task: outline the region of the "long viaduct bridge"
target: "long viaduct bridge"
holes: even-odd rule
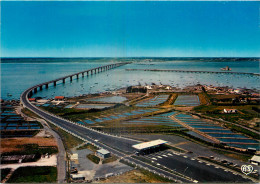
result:
[[[190,160],[183,159],[180,155],[178,158],[173,158],[166,163],[173,163],[173,165],[165,167],[165,168],[170,167],[171,172],[167,169],[162,169],[162,167],[158,167],[151,164],[143,161],[140,159],[131,156],[136,150],[131,146],[133,145],[141,142],[140,141],[108,134],[103,132],[98,131],[93,129],[76,123],[62,118],[44,110],[37,107],[30,102],[28,98],[34,94],[32,93],[37,93],[38,87],[41,91],[45,85],[47,88],[49,84],[53,84],[55,86],[58,81],[64,82],[68,77],[71,81],[73,77],[79,78],[79,75],[89,75],[103,71],[108,70],[124,65],[129,63],[116,63],[84,71],[63,77],[47,82],[36,85],[24,91],[21,95],[20,100],[22,105],[49,122],[84,141],[89,142],[96,145],[97,147],[106,149],[126,162],[127,162],[136,167],[142,168],[151,172],[167,178],[172,180],[176,182],[198,182],[192,177],[196,177],[200,181],[215,181],[214,178],[203,177],[206,176],[215,176],[216,181],[227,181],[231,182],[240,181],[250,181],[242,177],[229,172],[228,173],[223,170],[197,162]],[[176,169],[180,171],[184,168],[181,167],[185,167],[190,168],[193,172],[199,169],[205,174],[201,175],[193,175],[189,176],[183,175],[179,173],[176,174]],[[174,162],[178,162],[180,164],[175,165]],[[162,162],[161,165],[165,165]]]
[[[73,80],[73,77],[77,79],[79,79],[80,76],[84,77],[85,75],[87,76],[99,73],[100,72],[106,71],[129,63],[117,63],[115,64],[111,64],[94,68],[69,75],[53,80],[39,84],[30,88],[30,91],[28,93],[28,97],[30,97],[34,94],[32,93],[37,93],[38,89],[41,90],[44,88],[42,87],[48,88],[50,84],[53,84],[55,87],[57,84],[57,82],[62,81],[62,83],[65,83],[67,78],[68,79],[71,81]]]
[[[259,73],[255,73],[241,72],[233,72],[225,71],[227,72],[223,71],[201,71],[185,70],[181,70],[165,69],[124,69],[127,71],[145,71],[162,72],[174,72],[191,73],[205,73],[222,74],[238,74],[251,75],[260,76],[260,74]]]

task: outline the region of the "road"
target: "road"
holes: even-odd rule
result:
[[[164,151],[162,152],[161,152],[144,156],[144,158],[148,159],[165,166],[168,168],[174,169],[176,171],[201,182],[217,182],[215,181],[222,182],[244,182],[249,181],[248,179],[244,179],[239,175],[235,175],[229,171],[225,171],[224,170],[225,174],[223,173],[223,169],[219,168],[214,167],[216,166],[203,164],[199,161],[193,158],[192,158],[182,155],[175,154],[169,151]]]
[[[43,110],[35,106],[29,102],[28,97],[29,92],[35,87],[32,87],[23,92],[20,99],[23,106],[29,109],[43,118],[47,121],[52,123],[80,137],[86,141],[95,142],[96,145],[109,151],[113,154],[126,159],[134,165],[138,165],[151,171],[165,175],[166,177],[170,177],[179,181],[186,182],[192,182],[196,178],[200,179],[197,181],[211,181],[209,176],[202,173],[207,173],[213,169],[211,167],[199,162],[195,164],[187,160],[173,157],[170,160],[160,161],[161,165],[164,165],[172,170],[177,169],[185,174],[190,172],[187,170],[183,171],[177,168],[181,166],[187,168],[195,169],[200,171],[200,173],[194,171],[194,173],[199,174],[199,177],[194,177],[197,175],[190,175],[194,178],[190,179],[181,177],[167,171],[154,166],[132,157],[128,154],[133,154],[135,150],[131,146],[140,142],[132,139],[113,136],[87,128],[83,126],[69,121],[61,118]],[[225,177],[227,174],[224,170],[220,169],[215,173],[216,176],[214,181],[224,181]],[[250,181],[234,175],[227,181],[243,181],[241,182]],[[214,175],[212,170],[211,174]]]

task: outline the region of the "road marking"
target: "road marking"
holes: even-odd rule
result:
[[[156,158],[152,158],[154,160],[158,160]]]
[[[172,154],[168,153],[169,156],[174,156]]]
[[[162,155],[163,157],[167,157],[167,155]]]
[[[157,156],[157,158],[163,158],[161,156]]]

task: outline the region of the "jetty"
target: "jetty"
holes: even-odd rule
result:
[[[127,71],[144,71],[161,72],[175,72],[192,73],[205,73],[222,74],[238,74],[251,75],[260,76],[260,73],[256,73],[240,72],[233,72],[217,71],[201,71],[185,70],[180,70],[164,69],[124,69]]]

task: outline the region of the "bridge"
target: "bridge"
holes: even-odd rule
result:
[[[259,73],[255,73],[241,72],[233,72],[217,71],[201,71],[185,70],[180,70],[164,69],[124,69],[127,71],[145,71],[162,72],[174,72],[191,73],[205,73],[222,74],[238,74],[251,75],[260,76],[260,74]]]
[[[31,103],[28,98],[34,93],[37,93],[38,88],[42,89],[44,85],[48,87],[49,84],[53,83],[54,86],[59,81],[63,81],[68,78],[75,77],[78,77],[81,73],[82,77],[86,73],[92,74],[111,69],[124,65],[129,63],[117,63],[113,64],[88,70],[60,78],[47,82],[36,85],[26,90],[21,94],[20,99],[22,105],[30,110],[47,121],[47,122],[51,123],[65,131],[84,141],[93,144],[98,147],[106,149],[121,159],[130,164],[136,167],[145,169],[153,173],[169,179],[176,182],[197,182],[192,178],[179,173],[184,171],[182,171],[182,167],[184,166],[193,170],[197,170],[197,168],[201,168],[202,171],[205,172],[204,175],[198,175],[194,176],[199,178],[199,180],[205,180],[204,176],[205,175],[216,175],[219,181],[249,181],[249,180],[231,173],[227,173],[214,167],[199,163],[193,164],[194,161],[182,159],[177,166],[175,165],[169,165],[171,172],[164,166],[160,167],[144,161],[138,157],[131,157],[135,151],[132,146],[141,142],[136,140],[109,134],[102,132],[96,130],[71,121],[67,120],[43,110],[36,106]],[[213,180],[209,178],[205,179],[211,181]],[[175,170],[179,170],[178,174]],[[180,158],[177,158],[176,161]]]
[[[38,90],[42,90],[45,85],[45,88],[48,88],[50,84],[53,84],[55,87],[57,84],[57,82],[62,81],[60,82],[65,83],[67,78],[68,79],[72,82],[73,78],[79,79],[80,76],[83,77],[86,75],[87,76],[99,73],[100,72],[106,71],[126,64],[130,64],[128,63],[118,63],[114,64],[111,64],[94,68],[69,75],[53,80],[39,84],[30,88],[31,89],[28,93],[28,97],[30,97],[34,94],[32,93],[37,93]]]

